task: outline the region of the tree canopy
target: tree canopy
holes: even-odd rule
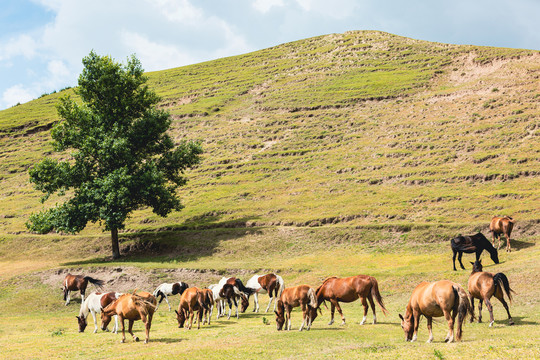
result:
[[[83,59],[84,68],[79,77],[76,92],[83,101],[80,105],[69,97],[62,97],[57,105],[58,113],[62,120],[51,129],[54,151],[69,153],[68,157],[62,160],[46,158],[29,170],[30,180],[36,188],[44,193],[43,202],[53,193],[65,194],[69,190],[71,195],[64,203],[32,215],[26,225],[32,231],[44,233],[54,230],[75,234],[85,228],[88,222],[103,222],[107,231],[111,231],[112,238],[113,258],[119,258],[118,230],[124,228],[126,219],[131,212],[143,207],[151,207],[154,213],[163,216],[182,208],[176,189],[186,184],[185,170],[199,164],[202,148],[199,142],[185,140],[176,145],[167,132],[171,124],[171,118],[169,113],[156,107],[160,99],[146,84],[146,79],[140,61],[132,55],[124,66],[107,56],[99,56],[93,51]]]

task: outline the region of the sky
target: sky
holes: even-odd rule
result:
[[[540,0],[290,0],[0,0],[0,110],[37,98],[41,95],[70,86],[76,86],[78,77],[82,69],[82,58],[94,50],[100,55],[108,55],[124,64],[130,55],[135,54],[146,71],[162,70],[250,52],[289,42],[316,36],[355,30],[378,30],[415,39],[446,43],[530,49],[540,51]]]

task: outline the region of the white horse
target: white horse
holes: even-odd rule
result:
[[[274,304],[274,312],[276,309],[276,303],[284,289],[284,281],[282,277],[278,275],[274,274],[268,274],[264,275],[255,275],[247,281],[245,287],[252,290],[254,295],[254,307],[253,312],[259,312],[258,294],[268,294],[270,298],[268,305],[265,312],[268,312],[273,299],[275,299]]]
[[[176,283],[164,283],[160,285],[154,290],[153,295],[156,299],[160,296],[161,297],[156,307],[155,311],[157,311],[160,304],[164,298],[167,303],[170,311],[171,311],[171,307],[167,297],[171,295],[182,294],[190,286],[183,282],[178,282]]]
[[[87,325],[87,318],[89,313],[92,315],[94,323],[95,328],[94,333],[96,333],[98,328],[96,318],[96,313],[101,313],[102,308],[104,308],[123,294],[114,292],[104,293],[99,293],[93,292],[87,297],[81,305],[79,316],[77,316],[79,328],[79,332],[83,332]],[[115,316],[115,324],[113,329],[113,333],[118,333],[118,318],[119,317]]]

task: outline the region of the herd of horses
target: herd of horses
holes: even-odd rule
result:
[[[82,304],[77,318],[80,333],[86,329],[88,315],[92,313],[95,334],[98,328],[96,314],[101,314],[101,329],[106,331],[114,316],[116,322],[112,332],[117,332],[121,324],[122,336],[121,342],[125,342],[125,328],[124,321],[128,320],[128,331],[136,342],[140,340],[132,332],[134,321],[140,320],[145,324],[145,343],[148,342],[153,315],[164,299],[171,310],[168,296],[180,295],[180,304],[175,312],[179,327],[192,328],[195,313],[197,313],[197,327],[210,321],[215,307],[218,318],[225,315],[228,304],[230,319],[233,303],[239,318],[238,304],[242,313],[249,307],[249,298],[254,295],[254,313],[259,311],[258,294],[268,294],[270,299],[266,309],[267,313],[273,300],[277,330],[291,330],[291,310],[296,307],[301,307],[304,321],[298,330],[310,329],[323,304],[327,308],[326,301],[331,304],[329,325],[334,324],[334,313],[337,308],[344,325],[345,319],[339,302],[349,303],[360,299],[364,309],[362,326],[366,321],[370,305],[373,313],[373,324],[377,323],[375,301],[384,314],[388,314],[381,296],[377,280],[373,276],[360,275],[343,278],[328,277],[317,289],[305,284],[286,288],[282,276],[271,273],[263,275],[255,275],[244,284],[238,277],[223,277],[220,281],[205,288],[191,287],[183,282],[161,284],[151,293],[136,290],[125,294],[114,292],[101,293],[95,292],[85,298],[85,292],[89,282],[101,288],[105,282],[86,276],[68,274],[63,283],[65,305],[69,304],[69,291],[80,291]],[[490,316],[490,327],[494,321],[490,299],[495,296],[507,310],[509,325],[514,325],[505,297],[512,301],[512,291],[506,274],[483,272],[480,255],[484,249],[489,252],[493,261],[498,264],[498,249],[494,248],[495,240],[503,233],[507,240],[507,251],[510,251],[510,235],[514,221],[509,216],[492,220],[490,227],[493,234],[493,245],[480,233],[470,236],[459,236],[451,240],[451,246],[454,253],[454,271],[456,254],[463,270],[462,253],[476,253],[476,262],[471,262],[473,269],[468,281],[468,294],[460,284],[447,280],[420,283],[413,291],[404,315],[399,314],[406,341],[416,341],[420,316],[426,317],[429,334],[428,342],[433,341],[432,318],[445,316],[449,329],[445,341],[461,340],[463,323],[469,314],[471,323],[475,320],[474,299],[478,299],[478,323],[482,318],[482,303],[486,303]],[[457,316],[457,328],[454,336],[454,327]]]

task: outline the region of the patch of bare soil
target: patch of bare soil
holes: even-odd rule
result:
[[[174,269],[160,269],[146,270],[135,267],[124,266],[120,267],[75,268],[65,268],[45,271],[38,273],[43,283],[51,286],[60,288],[65,277],[68,273],[88,276],[105,281],[104,291],[130,292],[136,289],[151,292],[159,285],[166,282],[171,283],[181,281],[186,283],[190,286],[196,286],[202,288],[206,287],[211,284],[216,283],[224,276],[236,276],[246,280],[252,275],[252,271],[242,270],[232,270],[228,272],[200,269],[186,269],[182,268]],[[87,292],[88,293],[95,291],[95,286],[90,283]]]

